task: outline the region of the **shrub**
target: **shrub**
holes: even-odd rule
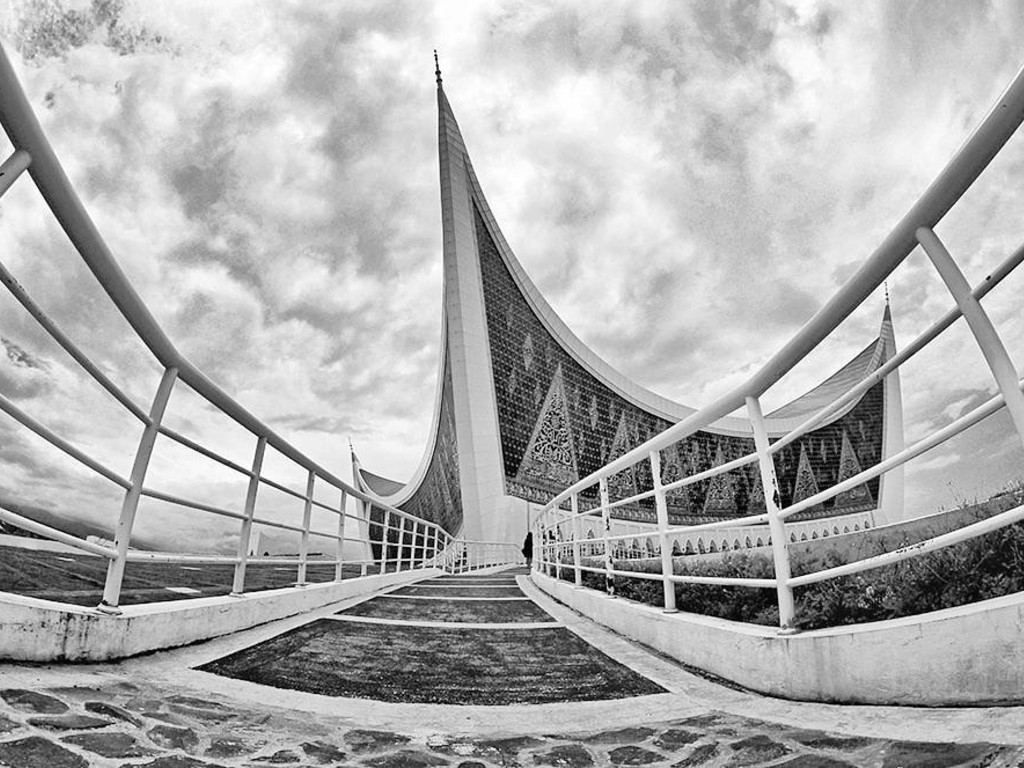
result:
[[[1017,523],[960,544],[870,571],[809,585],[796,589],[796,626],[805,630],[860,623],[915,615],[1024,591],[1024,523]],[[766,625],[778,625],[777,597],[774,589],[691,584],[676,585],[676,600],[679,610],[743,622]],[[714,562],[695,562],[688,557],[673,558],[674,572],[679,575],[759,578],[773,578],[773,562],[765,555],[733,552]],[[617,576],[614,580],[617,596],[657,606],[663,606],[663,589],[661,581]],[[845,564],[835,550],[821,556],[794,556],[791,566],[794,574],[805,574]],[[616,561],[616,570],[661,573],[660,559]],[[583,572],[584,586],[605,591],[605,574]],[[603,558],[586,557],[580,562],[587,567],[604,568]],[[571,561],[563,563],[561,577],[572,582],[574,577]]]

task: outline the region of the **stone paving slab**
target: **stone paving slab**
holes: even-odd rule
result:
[[[348,602],[198,645],[107,665],[0,665],[0,768],[131,768],[259,767],[271,765],[490,768],[513,766],[708,766],[712,768],[967,768],[1024,768],[1024,708],[952,710],[802,704],[770,699],[718,686],[632,644],[535,595],[524,582],[523,589],[557,619],[616,660],[670,689],[671,693],[607,701],[500,706],[442,706],[336,698],[269,688],[193,670],[196,665],[274,638],[354,603]]]

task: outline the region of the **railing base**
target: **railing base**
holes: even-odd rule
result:
[[[117,616],[122,614],[123,612],[121,608],[117,606],[111,606],[102,602],[97,605],[95,609],[98,613],[109,616]]]

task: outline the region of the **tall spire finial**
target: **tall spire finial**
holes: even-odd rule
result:
[[[439,88],[442,84],[442,79],[439,64],[438,54],[436,49],[434,49],[435,70],[436,82]]]
[[[889,305],[890,301],[888,285],[887,280],[883,282],[884,287],[885,299],[886,305]]]

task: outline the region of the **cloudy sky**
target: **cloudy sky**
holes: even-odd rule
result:
[[[609,362],[648,388],[699,407],[753,373],[847,279],[928,184],[1024,61],[1024,8],[1017,2],[711,2],[547,2],[208,2],[8,0],[0,3],[0,37],[65,168],[123,268],[179,349],[243,404],[319,461],[347,478],[349,436],[368,467],[402,479],[415,470],[430,426],[440,329],[441,244],[432,48],[439,48],[446,88],[490,203],[523,267],[571,328]],[[0,258],[61,326],[142,404],[151,400],[160,372],[82,266],[29,183],[20,182],[0,205]],[[0,297],[0,391],[127,476],[139,431],[6,296]],[[0,496],[108,525],[116,517],[120,493],[86,476],[5,417],[0,417]],[[1021,242],[1023,140],[1016,138],[939,229],[974,283]],[[1021,451],[1003,418],[910,466],[908,504],[922,512],[988,493],[1021,472]],[[992,390],[982,359],[960,326],[903,373],[908,439],[916,439],[982,401]],[[917,251],[889,281],[898,340],[908,341],[952,305],[924,257]],[[824,377],[875,336],[884,303],[878,294],[767,398],[770,408]],[[151,477],[153,486],[240,507],[245,484],[161,443]],[[182,386],[173,397],[167,422],[249,464],[252,439],[211,414]],[[165,545],[201,534],[203,547],[220,546],[228,532],[217,522],[148,504],[139,516],[139,532]],[[1013,300],[1024,280],[1013,276],[986,303],[1017,361],[1024,357],[1024,322]],[[298,515],[294,503],[263,496],[267,513]],[[302,478],[270,456],[276,476],[301,488]]]

